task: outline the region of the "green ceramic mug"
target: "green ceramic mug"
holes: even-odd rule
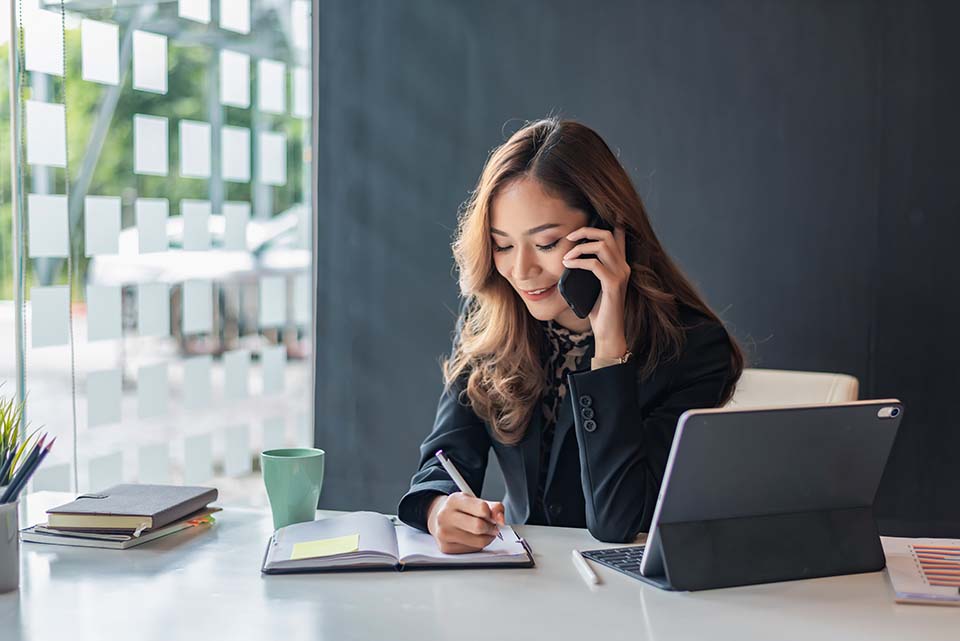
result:
[[[261,456],[261,469],[272,512],[274,528],[278,529],[289,524],[315,520],[317,506],[322,486],[325,452],[315,448],[285,448],[262,451]]]

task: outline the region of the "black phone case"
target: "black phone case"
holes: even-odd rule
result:
[[[601,292],[601,284],[598,278],[589,270],[577,268],[566,268],[562,274],[558,284],[558,290],[579,319],[587,318],[594,306]],[[595,213],[590,220],[587,226],[609,230],[610,226]],[[592,254],[586,254],[580,257],[587,259],[597,257]],[[590,242],[586,239],[581,239],[577,244]]]

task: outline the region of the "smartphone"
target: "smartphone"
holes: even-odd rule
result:
[[[598,278],[589,270],[577,268],[568,268],[563,271],[558,284],[558,290],[579,319],[587,318],[594,306],[601,292],[601,284]],[[595,213],[588,222],[588,226],[601,229],[612,230],[611,226]],[[586,254],[579,257],[585,259],[596,258],[594,254]],[[590,239],[582,239],[576,243],[590,242]]]

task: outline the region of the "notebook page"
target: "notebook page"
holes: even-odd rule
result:
[[[441,552],[434,538],[429,534],[405,525],[399,525],[395,528],[400,561],[406,564],[441,565],[500,563],[525,563],[529,561],[529,556],[519,537],[510,526],[501,527],[502,539],[495,538],[491,544],[479,552],[460,554],[446,554]]]
[[[397,546],[393,524],[383,515],[373,512],[356,512],[326,519],[289,525],[277,531],[271,539],[265,565],[265,569],[294,569],[325,568],[374,565],[393,565],[398,557]],[[325,557],[291,560],[294,544],[348,536],[359,533],[358,551]]]

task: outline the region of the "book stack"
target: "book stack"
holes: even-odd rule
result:
[[[121,484],[96,493],[86,494],[67,504],[47,510],[47,522],[30,527],[21,532],[21,540],[27,542],[85,547],[127,549],[189,528],[208,527],[214,523],[213,514],[221,509],[208,506],[219,496],[215,488],[183,486],[133,484]]]

